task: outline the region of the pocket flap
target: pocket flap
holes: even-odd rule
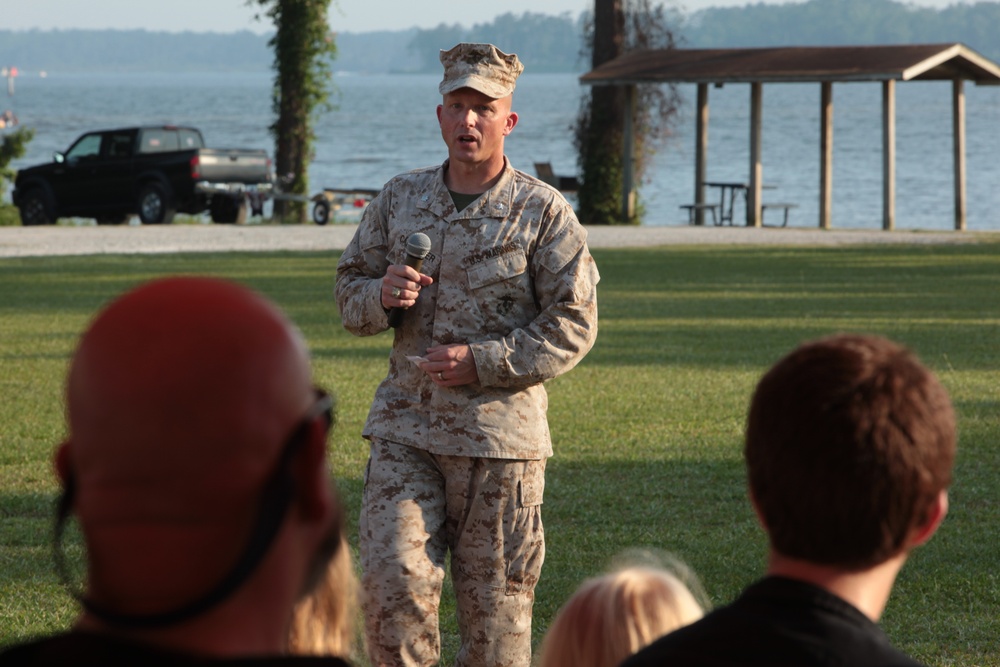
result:
[[[471,289],[476,289],[523,274],[527,269],[527,259],[522,251],[507,253],[480,263],[468,269],[468,277]]]

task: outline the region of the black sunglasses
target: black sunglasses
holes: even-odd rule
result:
[[[114,611],[96,603],[74,589],[62,549],[62,538],[65,524],[71,514],[76,482],[70,474],[57,504],[54,531],[53,554],[57,574],[71,594],[87,612],[107,623],[121,627],[134,628],[164,627],[199,615],[223,601],[239,588],[254,571],[267,552],[282,523],[292,498],[294,482],[291,472],[291,463],[304,442],[310,426],[317,418],[323,417],[327,433],[335,423],[334,398],[321,389],[315,388],[316,399],[297,424],[283,446],[274,470],[266,482],[261,493],[257,519],[243,552],[233,567],[223,579],[201,597],[176,609],[149,614],[127,614]]]

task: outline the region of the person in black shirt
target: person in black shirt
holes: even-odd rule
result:
[[[955,417],[947,393],[936,378],[909,351],[886,339],[871,336],[841,335],[804,344],[776,364],[759,383],[751,403],[746,430],[745,453],[751,501],[770,540],[767,576],[751,586],[734,602],[662,638],[622,663],[623,667],[674,666],[697,667],[765,666],[770,667],[905,667],[919,664],[891,646],[878,624],[897,575],[912,549],[930,539],[947,512],[947,494],[956,447]]]

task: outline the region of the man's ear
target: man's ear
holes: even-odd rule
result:
[[[937,497],[928,510],[925,518],[923,522],[912,529],[909,540],[909,547],[912,548],[926,543],[934,534],[947,514],[949,505],[947,490],[941,490]]]
[[[71,452],[72,442],[67,440],[57,447],[53,456],[53,466],[64,488],[71,475]]]
[[[506,136],[510,134],[516,125],[519,119],[518,113],[514,112],[510,112],[506,122],[504,136]]]

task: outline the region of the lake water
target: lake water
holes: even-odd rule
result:
[[[117,74],[19,76],[15,94],[0,101],[37,132],[27,155],[12,165],[16,168],[46,161],[87,130],[135,124],[175,123],[200,127],[210,147],[274,148],[267,128],[272,121],[269,73]],[[398,172],[442,161],[445,155],[435,116],[437,75],[336,75],[335,109],[317,122],[315,156],[310,168],[310,191],[326,188],[377,188]],[[950,82],[908,82],[897,85],[897,229],[951,229],[954,224]],[[763,181],[778,188],[764,192],[764,199],[797,202],[789,225],[815,227],[819,219],[819,84],[769,84],[764,86]],[[880,229],[882,208],[881,87],[878,83],[834,84],[833,227]],[[527,74],[520,78],[514,103],[521,120],[507,142],[507,153],[515,166],[532,174],[534,161],[549,161],[561,175],[576,172],[571,130],[582,93],[575,74]],[[967,82],[967,157],[968,229],[1000,229],[1000,87],[980,87]],[[674,136],[657,153],[640,191],[648,225],[684,225],[687,216],[678,206],[693,201],[695,86],[681,86],[683,105]],[[749,171],[749,85],[731,84],[710,90],[708,180],[747,180]]]

